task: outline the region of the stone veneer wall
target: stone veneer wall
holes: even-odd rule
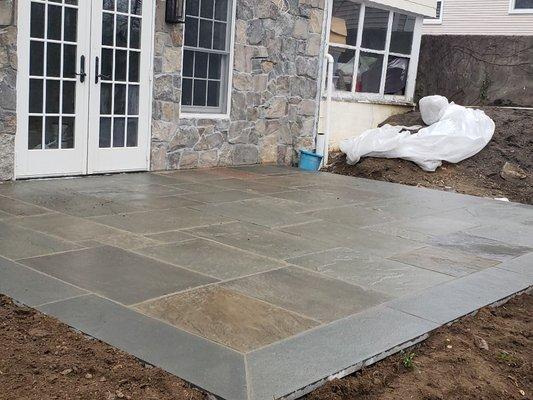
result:
[[[13,178],[14,170],[14,148],[16,128],[16,92],[17,58],[16,48],[17,42],[16,13],[16,4],[15,0],[4,0],[0,2],[0,180],[8,180]]]
[[[299,148],[313,148],[313,133],[316,128],[322,27],[324,12],[324,0],[284,0],[291,9],[286,13],[280,12],[277,0],[237,0],[232,93],[229,119],[192,119],[180,118],[181,72],[183,24],[171,25],[165,23],[165,0],[157,0],[155,30],[154,78],[151,169],[158,170],[235,165],[274,162],[287,165],[295,161]]]

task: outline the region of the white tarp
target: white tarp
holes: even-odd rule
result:
[[[412,161],[426,171],[435,171],[445,161],[452,163],[457,163],[476,154],[486,146],[494,134],[495,124],[483,111],[471,109],[451,103],[441,96],[428,96],[420,100],[419,105],[424,121],[435,122],[429,126],[421,129],[412,135],[405,127],[386,125],[380,128],[367,130],[355,138],[343,140],[340,144],[340,150],[347,155],[347,162],[352,165],[358,162],[363,156],[390,158],[400,158]]]

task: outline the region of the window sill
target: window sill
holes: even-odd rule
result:
[[[179,116],[180,119],[217,119],[219,120],[230,119],[230,115],[227,113],[222,114],[212,113],[190,113],[182,111]]]
[[[533,9],[515,9],[513,10],[509,10],[508,14],[511,15],[529,14],[533,14]]]
[[[359,93],[339,92],[334,92],[331,97],[332,101],[344,102],[351,103],[365,103],[370,104],[393,105],[413,107],[417,105],[411,100],[404,96],[383,96],[368,94],[367,95]],[[326,101],[326,95],[324,92],[322,95],[322,101]]]

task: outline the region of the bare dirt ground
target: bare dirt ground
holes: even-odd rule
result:
[[[342,379],[331,382],[307,396],[305,400],[381,400],[406,399],[429,400],[494,400],[531,399],[533,394],[533,299],[530,295],[523,295],[498,308],[483,308],[475,317],[467,317],[458,323],[438,329],[428,340],[398,356],[393,356],[357,373]]]
[[[330,161],[331,165],[326,168],[327,171],[341,174],[399,183],[415,186],[420,186],[485,197],[505,197],[512,201],[533,205],[533,110],[513,109],[493,107],[481,107],[496,123],[496,131],[490,143],[478,154],[457,164],[446,163],[435,172],[425,172],[413,163],[407,160],[375,158],[364,158],[358,164],[351,166],[347,164],[344,154],[338,153],[331,156]],[[407,113],[393,116],[383,122],[393,125],[423,125],[419,111],[412,111]],[[522,179],[503,179],[500,174],[506,161],[521,168],[528,175]]]
[[[389,399],[450,400],[484,399],[489,400],[518,399],[531,399],[533,391],[533,297],[523,295],[498,308],[485,308],[474,317],[467,317],[457,324],[439,329],[426,341],[401,355],[396,355],[348,377],[331,382],[307,396],[307,400]],[[144,364],[137,359],[101,342],[74,331],[56,320],[29,308],[16,305],[7,297],[0,295],[0,400],[42,400],[55,399],[112,400],[117,399],[166,400],[199,400],[208,398],[206,394],[192,387],[182,380],[159,369]]]

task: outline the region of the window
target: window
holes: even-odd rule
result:
[[[433,18],[425,18],[423,22],[425,24],[442,24],[443,5],[443,1],[439,0],[438,2],[437,0],[436,12],[436,16]]]
[[[375,8],[349,0],[334,0],[332,14],[329,42],[329,53],[334,57],[333,76],[333,82],[337,91],[370,94],[374,97],[395,96],[405,96],[408,78],[408,74],[412,56],[414,31],[416,21],[415,17],[391,11]]]
[[[182,77],[182,98],[181,102],[183,111],[194,113],[212,113],[217,114],[226,112],[228,90],[231,26],[231,9],[230,0],[187,0],[186,5],[186,14]]]
[[[533,0],[510,0],[510,4],[509,13],[513,14],[524,13],[533,13]]]

